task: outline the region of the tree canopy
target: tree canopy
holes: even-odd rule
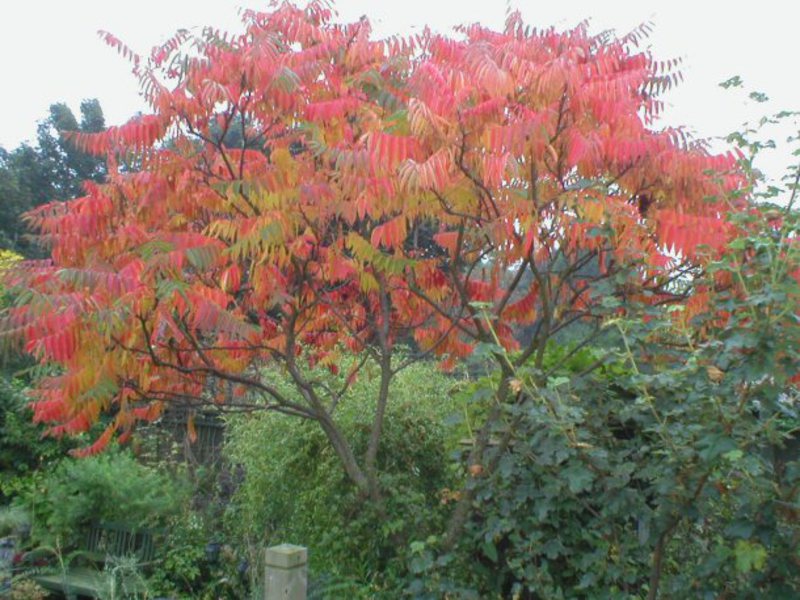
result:
[[[105,414],[107,429],[85,452],[99,452],[116,434],[127,438],[137,421],[157,419],[172,402],[260,406],[319,422],[355,486],[378,499],[375,465],[391,380],[410,360],[436,354],[446,367],[484,347],[504,376],[497,403],[514,403],[520,394],[511,377],[514,367],[529,362],[544,376],[545,349],[554,336],[580,327],[580,345],[599,337],[607,316],[624,314],[628,305],[682,305],[673,318],[684,324],[706,306],[714,285],[694,285],[694,276],[746,227],[726,220],[728,211],[747,211],[746,182],[733,153],[714,155],[676,129],[658,128],[662,92],[677,81],[675,61],[658,61],[638,46],[646,27],[623,37],[590,34],[585,23],[567,31],[534,29],[512,12],[502,32],[471,24],[450,35],[427,32],[406,38],[374,40],[367,19],[340,25],[324,3],[312,2],[304,9],[285,2],[269,12],[244,11],[244,34],[228,35],[209,28],[195,37],[184,31],[143,57],[108,33],[104,39],[130,61],[153,112],[98,133],[79,131],[70,137],[80,150],[107,159],[107,181],[86,183],[82,197],[46,204],[29,212],[26,218],[52,252],[49,260],[21,264],[7,278],[26,291],[3,323],[42,364],[56,365],[38,380],[33,411],[57,435],[85,432]],[[366,363],[377,365],[381,377],[368,449],[357,457],[336,424],[336,405]],[[323,366],[337,373],[343,351],[361,356],[335,386],[311,375],[308,368]],[[282,368],[299,390],[300,398],[283,394],[263,373],[270,362]],[[400,342],[416,347],[411,359],[395,351]],[[480,463],[486,435],[473,458]]]

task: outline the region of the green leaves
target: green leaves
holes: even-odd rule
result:
[[[697,442],[698,454],[699,458],[705,462],[712,462],[723,454],[729,456],[731,452],[742,452],[738,449],[735,441],[726,435],[716,433],[712,433],[703,437]]]
[[[761,218],[755,210],[736,222],[747,233],[691,285],[719,289],[705,310],[688,315],[692,308],[637,305],[610,293],[598,303],[608,310],[601,347],[575,349],[569,345],[548,344],[541,367],[551,375],[538,387],[526,384],[523,403],[507,407],[499,430],[513,422],[516,428],[512,443],[491,479],[479,481],[475,521],[469,526],[470,547],[480,551],[492,568],[491,574],[474,569],[465,555],[457,577],[487,598],[515,585],[541,597],[568,597],[580,588],[591,597],[646,597],[656,546],[663,539],[664,560],[659,585],[663,597],[684,597],[687,589],[699,597],[737,596],[792,597],[800,593],[795,564],[800,533],[795,517],[800,487],[800,445],[797,441],[798,417],[798,390],[792,380],[800,371],[796,351],[800,334],[797,245],[785,232],[796,230],[798,214],[786,214],[778,234],[774,217]],[[513,375],[515,382],[539,381],[540,373],[524,364]],[[477,349],[485,364],[498,349],[488,345]],[[482,379],[488,393],[497,388],[498,376]],[[494,394],[472,394],[490,403]],[[591,364],[596,369],[579,377]]]
[[[743,574],[747,574],[753,571],[760,571],[764,569],[768,555],[766,549],[759,543],[746,540],[738,540],[735,545],[734,552],[737,570]]]
[[[380,579],[385,582],[398,575],[398,554],[410,550],[411,565],[423,570],[431,565],[433,540],[425,537],[441,525],[442,513],[448,509],[447,491],[455,489],[450,454],[458,439],[465,437],[463,426],[453,431],[443,425],[446,416],[456,411],[458,400],[447,392],[454,382],[431,363],[417,363],[401,371],[391,389],[380,456],[382,482],[386,491],[385,515],[378,517],[349,484],[337,458],[314,423],[275,413],[258,413],[231,417],[228,422],[226,453],[232,464],[238,465],[245,477],[226,509],[225,521],[231,534],[243,545],[250,542],[258,547],[298,539],[308,546],[312,569],[329,575]],[[363,453],[367,445],[372,406],[379,383],[375,365],[370,360],[338,405],[333,417],[357,453]],[[309,372],[309,376],[323,381],[331,389],[341,389],[349,371],[359,358],[346,355],[340,360],[341,374],[335,376],[321,367]],[[302,399],[282,373],[276,368],[264,372],[270,382],[299,403]],[[397,539],[409,539],[409,547],[398,545]]]
[[[219,247],[213,243],[208,245],[198,246],[189,248],[185,251],[186,257],[189,262],[197,271],[202,272],[209,270],[215,264],[220,253]]]
[[[579,464],[573,464],[560,472],[561,476],[565,478],[570,492],[575,493],[583,492],[590,489],[594,476],[592,472],[587,468]]]

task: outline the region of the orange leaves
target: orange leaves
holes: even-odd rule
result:
[[[493,189],[500,188],[508,179],[506,175],[509,164],[512,164],[512,155],[507,153],[497,155],[487,154],[483,159],[483,167],[482,171],[484,184],[489,188]]]
[[[371,244],[377,248],[381,246],[385,247],[389,249],[402,246],[407,234],[406,219],[404,216],[400,216],[374,228],[371,237]]]
[[[591,175],[595,161],[599,159],[599,154],[596,141],[590,136],[586,136],[578,130],[573,130],[569,138],[567,154],[567,163],[571,165],[576,165],[582,174]]]
[[[344,97],[331,100],[313,102],[307,105],[305,109],[305,117],[310,121],[324,123],[336,118],[342,118],[348,113],[356,110],[361,102],[355,97]]]
[[[391,172],[402,162],[408,159],[413,159],[419,156],[419,144],[416,138],[409,136],[392,135],[381,132],[373,132],[368,134],[366,143],[372,165],[373,172]]]
[[[513,302],[509,303],[505,309],[501,314],[501,318],[506,319],[512,322],[523,323],[530,323],[535,321],[537,313],[537,302],[539,298],[538,286],[534,285],[518,299]]]
[[[111,47],[117,50],[120,55],[131,62],[136,66],[140,63],[141,57],[133,51],[117,37],[110,33],[99,29],[98,35]]]
[[[194,233],[170,233],[162,236],[161,243],[153,250],[149,263],[150,267],[159,270],[180,272],[186,269],[192,269],[202,273],[216,266],[220,260],[224,245],[218,240]]]
[[[438,245],[447,250],[450,256],[456,256],[459,234],[457,231],[446,231],[444,232],[440,232],[434,235],[433,238]]]
[[[44,234],[53,236],[57,238],[63,235],[76,234],[82,236],[95,236],[107,226],[114,209],[112,200],[107,196],[96,190],[90,195],[70,201],[69,209],[63,202],[56,202],[39,206],[23,216],[31,226]]]
[[[241,283],[241,270],[239,265],[232,265],[223,271],[220,277],[220,287],[226,292],[230,294],[236,293],[240,289]]]
[[[33,402],[31,406],[34,412],[34,423],[49,423],[63,421],[67,416],[67,407],[62,398],[57,397],[53,398],[43,398]]]
[[[145,115],[132,119],[123,125],[109,127],[105,132],[97,133],[69,132],[65,135],[79,148],[85,152],[96,155],[102,155],[112,151],[133,151],[138,152],[150,148],[164,136],[170,124],[169,120],[160,115]]]
[[[227,295],[216,296],[211,290],[199,288],[188,291],[188,296],[191,303],[191,311],[193,315],[192,326],[196,331],[217,334],[223,334],[233,339],[239,339],[248,340],[256,333],[255,329],[224,308],[227,303]]]
[[[602,222],[605,212],[605,207],[599,199],[594,199],[588,198],[581,201],[578,210],[580,216],[587,222],[593,224],[599,224]]]
[[[451,179],[451,171],[453,167],[453,162],[450,150],[443,149],[438,151],[422,163],[409,159],[402,164],[398,171],[399,182],[402,190],[410,194],[415,194],[427,191],[444,191]]]
[[[344,346],[358,353],[384,336],[389,345],[412,338],[450,363],[469,354],[482,334],[474,312],[477,301],[506,349],[517,345],[511,325],[529,326],[543,315],[543,293],[560,302],[551,315],[589,315],[598,297],[588,288],[617,267],[630,267],[655,296],[655,280],[667,280],[675,268],[674,254],[702,264],[704,243],[716,252],[732,235],[719,210],[744,185],[732,155],[713,156],[689,146],[679,130],[649,130],[657,105],[641,91],[671,83],[673,64],[657,65],[648,54],[630,49],[634,41],[590,36],[583,25],[567,31],[529,29],[515,13],[501,32],[478,25],[464,27],[456,37],[425,32],[408,40],[375,41],[367,21],[332,25],[330,7],[314,1],[305,10],[284,2],[265,12],[245,11],[245,33],[233,37],[210,29],[194,37],[182,32],[154,51],[138,73],[154,112],[102,133],[71,135],[81,149],[110,158],[108,183],[87,186],[83,198],[40,206],[25,217],[52,251],[49,262],[15,265],[5,280],[20,290],[22,300],[0,320],[0,327],[42,362],[58,364],[59,376],[37,382],[36,417],[64,433],[84,431],[107,409],[120,417],[87,452],[97,451],[117,433],[126,434],[136,421],[155,419],[172,397],[208,402],[212,383],[224,375],[237,380],[260,372],[263,363],[291,355],[336,370],[337,351]],[[557,286],[560,278],[531,272],[556,265],[570,288],[539,290],[539,286]],[[104,39],[137,65],[140,59],[112,35]],[[135,154],[135,168],[118,166]],[[185,44],[192,52],[178,65]]]
[[[520,120],[516,120],[510,124],[492,124],[486,128],[483,142],[487,148],[496,153],[509,152],[515,155],[523,155],[532,153],[538,157],[542,155],[546,146],[549,135],[548,130],[552,121],[552,114],[544,113],[533,113]]]
[[[469,65],[471,74],[475,77],[475,84],[481,87],[489,94],[505,97],[513,92],[515,85],[514,80],[510,73],[497,64],[485,45],[476,44],[470,47],[465,53],[465,60]]]
[[[502,115],[508,100],[502,97],[496,97],[485,100],[467,108],[462,111],[461,115],[465,120],[477,122],[495,119]]]
[[[91,444],[89,446],[71,451],[74,456],[83,458],[101,453],[109,444],[117,429],[116,425],[112,424],[106,428],[100,436]],[[78,431],[85,431],[88,427],[88,426],[84,429],[78,428]]]
[[[445,138],[448,122],[440,116],[425,102],[416,98],[411,98],[408,105],[408,116],[409,124],[412,134],[421,139],[434,135]]]
[[[106,293],[113,297],[118,297],[123,294],[134,290],[140,283],[139,276],[142,266],[142,262],[134,260],[118,272],[86,269],[65,268],[58,271],[57,276],[72,288],[78,290],[90,290],[97,293]]]
[[[58,332],[38,339],[30,348],[33,353],[41,354],[42,358],[48,361],[53,361],[61,363],[65,363],[74,355],[78,342],[78,338],[77,333],[74,328],[70,327]]]
[[[734,229],[722,216],[713,217],[683,213],[672,210],[663,209],[659,211],[656,217],[658,240],[667,250],[691,258],[696,258],[702,247],[706,247],[714,255],[723,249],[730,239]]]

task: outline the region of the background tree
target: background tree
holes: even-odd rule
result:
[[[20,180],[21,173],[18,166],[22,158],[20,150],[11,155],[4,149],[0,148],[0,207],[0,238],[3,248],[11,250],[19,250],[23,244],[19,238],[20,216],[33,206],[30,190]]]
[[[0,148],[0,236],[4,248],[21,252],[27,256],[38,252],[25,237],[26,226],[21,222],[21,215],[37,206],[57,200],[66,200],[81,195],[85,181],[102,182],[105,176],[105,161],[82,151],[66,139],[64,133],[79,131],[87,133],[99,132],[105,129],[105,122],[99,102],[95,99],[82,101],[80,108],[81,118],[80,124],[69,107],[63,103],[51,104],[49,116],[37,126],[37,145],[22,144],[10,152]]]
[[[69,107],[63,103],[51,104],[49,117],[39,124],[37,131],[38,157],[40,161],[40,166],[50,178],[50,189],[44,186],[35,189],[40,194],[49,193],[49,196],[40,195],[36,197],[36,204],[57,200],[64,200],[76,197],[83,192],[83,183],[87,181],[102,182],[105,174],[105,161],[84,152],[71,143],[65,134],[73,132],[96,133],[105,130],[105,120],[99,102],[95,99],[83,101],[80,106],[81,119],[79,123]]]

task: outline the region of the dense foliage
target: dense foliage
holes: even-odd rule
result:
[[[136,524],[171,515],[172,543],[154,580],[158,590],[203,597],[243,594],[240,582],[212,571],[258,555],[262,544],[288,540],[312,546],[312,568],[341,591],[425,597],[533,598],[793,597],[798,591],[798,317],[800,268],[796,200],[800,170],[761,197],[748,155],[762,147],[745,132],[731,138],[739,150],[715,156],[674,129],[658,129],[659,94],[675,80],[673,61],[659,62],[638,47],[645,28],[622,37],[590,34],[584,25],[563,32],[531,29],[513,12],[501,32],[468,25],[451,36],[425,32],[407,39],[373,40],[368,20],[339,25],[326,3],[312,2],[303,9],[284,2],[265,12],[244,11],[242,35],[181,32],[143,58],[109,34],[104,38],[131,62],[153,112],[104,131],[68,134],[83,163],[56,152],[72,174],[89,170],[81,198],[39,206],[26,215],[51,257],[15,264],[3,277],[15,299],[0,321],[4,335],[35,360],[32,413],[55,436],[80,436],[85,463],[67,460],[28,486],[27,502],[48,536],[73,537],[93,516]],[[245,413],[229,419],[227,491],[205,515],[187,507],[166,477],[117,451],[95,457],[116,438],[125,442],[142,422],[157,422],[173,404],[188,412],[187,440],[197,436],[191,411],[207,405]],[[203,561],[202,541],[227,536],[223,562]],[[429,369],[433,357],[465,379],[451,398],[451,379]],[[451,411],[464,420],[449,430],[443,424]],[[225,532],[214,519],[225,512]]]
[[[605,333],[594,346],[560,344],[549,346],[540,370],[524,364],[513,373],[512,385],[525,399],[505,409],[505,421],[492,433],[508,443],[491,457],[497,467],[474,483],[475,511],[455,549],[435,536],[414,543],[412,592],[424,597],[613,598],[693,597],[705,598],[790,598],[800,594],[800,532],[797,509],[800,491],[800,403],[797,350],[800,346],[800,243],[800,213],[796,208],[800,168],[792,167],[784,179],[785,188],[761,186],[752,190],[760,204],[745,213],[731,215],[731,222],[748,233],[733,241],[722,255],[693,277],[698,290],[714,290],[708,312],[687,316],[685,307],[629,303],[622,313],[617,299],[606,297]],[[758,127],[732,137],[749,153],[743,168],[758,178],[751,159],[774,142],[755,139]],[[474,386],[474,400],[493,394],[501,381],[495,371]],[[762,126],[793,115],[785,112],[761,121]]]
[[[51,466],[72,446],[51,438],[44,438],[41,428],[32,423],[32,412],[27,405],[29,400],[25,394],[25,381],[5,374],[0,379],[0,499],[4,503],[30,485],[30,479],[37,470]]]
[[[149,527],[163,527],[169,517],[176,514],[186,503],[187,486],[172,474],[142,465],[127,451],[111,450],[105,454],[85,460],[66,458],[57,467],[50,469],[35,480],[35,484],[18,500],[32,513],[34,529],[31,533],[34,542],[71,549],[79,546],[92,523],[101,522],[118,523],[132,528]]]
[[[241,549],[253,548],[255,556],[266,543],[301,543],[309,547],[313,579],[347,579],[383,585],[405,572],[400,557],[409,540],[442,527],[441,493],[454,484],[451,454],[455,447],[457,432],[444,424],[459,408],[451,392],[456,380],[437,372],[432,364],[414,364],[399,374],[391,389],[384,443],[378,459],[381,469],[381,484],[389,491],[385,508],[388,518],[380,521],[355,493],[318,426],[277,413],[257,413],[230,419],[226,453],[242,479],[226,515],[232,538]],[[344,433],[358,452],[367,448],[376,389],[380,382],[377,371],[354,384],[339,410]],[[276,376],[275,384],[292,394],[289,382]]]

